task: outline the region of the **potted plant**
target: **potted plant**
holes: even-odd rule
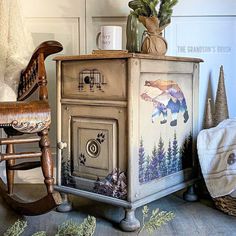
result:
[[[146,28],[144,41],[142,43],[141,52],[144,53],[159,55],[165,55],[167,48],[167,44],[166,40],[162,36],[162,32],[168,24],[170,24],[172,12],[173,12],[172,8],[176,5],[178,0],[159,0],[144,0],[131,0],[128,5],[132,10],[130,14],[140,21],[144,26]],[[157,12],[157,7],[159,4],[159,9]],[[128,24],[127,27],[128,30]],[[128,31],[127,34],[128,36]]]

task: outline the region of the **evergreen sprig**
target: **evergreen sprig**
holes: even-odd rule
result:
[[[71,220],[65,222],[61,225],[58,227],[58,231],[56,235],[54,236],[66,236],[64,235],[73,236],[91,236],[94,234],[96,226],[96,218],[91,216],[88,216],[83,222],[83,223],[79,225],[79,224],[74,222]]]
[[[11,227],[7,229],[7,231],[2,235],[5,236],[17,236],[21,235],[24,231],[24,230],[27,226],[27,222],[23,220],[17,220]]]
[[[44,231],[40,231],[35,233],[31,236],[46,236],[46,232]]]
[[[173,212],[159,211],[159,209],[157,209],[153,210],[149,219],[147,219],[149,216],[149,210],[147,206],[144,206],[142,211],[143,215],[143,225],[141,229],[139,230],[138,234],[139,234],[144,230],[146,230],[150,236],[153,232],[153,231],[159,229],[162,225],[167,223],[167,222],[172,220],[175,216]]]
[[[55,236],[93,236],[96,228],[96,218],[92,216],[88,216],[88,217],[84,219],[84,221],[80,224],[71,220],[67,221],[62,224],[58,226],[58,228],[57,232]],[[24,231],[27,226],[27,222],[22,220],[18,220],[2,235],[5,236],[20,236]],[[44,231],[40,231],[35,233],[31,236],[46,236],[46,232]]]

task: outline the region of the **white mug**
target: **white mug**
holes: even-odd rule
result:
[[[103,50],[122,50],[122,27],[120,26],[101,26],[101,32],[98,33],[97,36],[96,40],[97,48]]]

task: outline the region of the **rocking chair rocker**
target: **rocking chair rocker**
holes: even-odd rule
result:
[[[53,175],[53,163],[50,148],[50,143],[48,135],[49,126],[51,122],[50,109],[48,102],[47,80],[44,62],[45,58],[51,54],[59,52],[62,50],[62,45],[55,41],[46,41],[39,46],[34,52],[26,68],[22,71],[19,83],[18,94],[18,98],[16,102],[0,102],[0,128],[4,128],[7,138],[0,138],[0,145],[6,145],[6,153],[0,153],[0,162],[5,161],[6,163],[6,169],[7,185],[0,177],[0,193],[7,203],[16,211],[24,215],[36,215],[43,214],[53,209],[61,203],[61,197],[59,193],[54,191],[53,186],[54,182]],[[28,170],[41,166],[44,177],[44,181],[47,189],[47,195],[39,200],[32,202],[27,202],[22,200],[13,193],[14,177],[14,172],[17,170]],[[38,141],[40,149],[40,152],[27,152],[15,153],[14,148],[14,144],[20,144],[33,143]],[[23,101],[28,98],[38,89],[39,99],[38,101]],[[39,135],[34,138],[13,138],[13,136],[24,134],[34,134],[32,133]],[[16,159],[25,159],[36,158],[36,157],[40,158],[40,161],[23,162],[16,164]]]

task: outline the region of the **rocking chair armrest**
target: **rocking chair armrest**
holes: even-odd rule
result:
[[[46,77],[46,73],[44,61],[49,55],[62,51],[63,47],[62,46],[59,42],[55,41],[46,41],[42,43],[35,49],[35,50],[28,64],[24,70],[22,70],[18,89],[18,101],[20,101],[24,100],[34,93],[34,92],[42,83],[46,86],[47,82]]]

